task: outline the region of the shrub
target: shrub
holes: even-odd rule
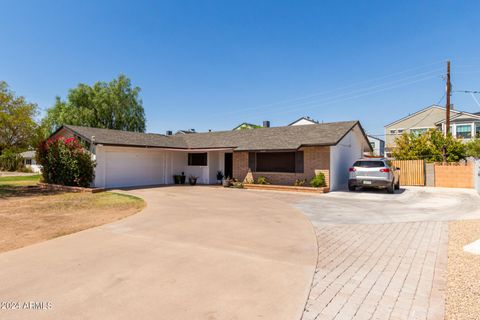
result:
[[[466,150],[466,156],[469,157],[480,158],[480,139],[478,138],[476,138],[470,141],[465,144]]]
[[[23,158],[17,153],[11,150],[4,150],[2,154],[0,156],[0,170],[5,171],[16,171],[20,170],[23,166]]]
[[[294,186],[304,186],[307,182],[308,181],[304,178],[305,179],[298,179],[294,182]]]
[[[271,184],[267,181],[266,177],[262,176],[261,176],[257,178],[256,184],[259,184],[264,185]]]
[[[234,181],[236,182],[232,182],[231,187],[234,188],[244,188],[244,186],[242,182]]]
[[[321,172],[320,171],[317,175],[310,180],[310,185],[313,187],[325,187],[326,185],[325,179],[325,175]]]
[[[44,182],[49,183],[71,186],[89,187],[93,181],[94,175],[94,168],[95,164],[91,157],[91,155],[81,144],[76,138],[70,138],[66,139],[62,137],[61,138],[42,142],[39,146],[37,152],[37,162],[43,166],[42,174]]]

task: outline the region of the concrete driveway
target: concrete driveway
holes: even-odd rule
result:
[[[314,224],[318,241],[318,262],[311,291],[303,317],[304,320],[325,319],[444,319],[447,262],[448,220],[480,219],[480,196],[473,190],[408,187],[393,195],[387,194],[383,191],[345,192],[335,192],[319,197],[311,197],[290,201],[294,206],[304,212]]]
[[[0,310],[0,318],[5,319],[258,319],[297,319],[301,317],[309,292],[318,254],[314,229],[306,217],[296,209],[266,194],[210,187],[164,187],[128,191],[147,200],[147,208],[141,213],[117,222],[1,254],[0,259],[0,301],[13,303],[9,307],[16,307],[16,303],[35,302],[32,306],[43,310]]]

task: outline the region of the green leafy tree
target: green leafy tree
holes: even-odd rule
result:
[[[396,159],[401,160],[415,160],[422,159],[428,162],[439,162],[443,161],[443,148],[446,147],[447,162],[456,162],[466,157],[466,146],[461,141],[456,139],[449,134],[446,138],[442,132],[432,129],[420,135],[412,133],[409,134],[405,133],[396,139],[396,147],[391,155]]]
[[[476,138],[466,143],[466,156],[469,157],[480,158],[480,138]]]
[[[34,146],[34,142],[38,132],[38,126],[34,119],[37,114],[37,104],[27,102],[23,96],[16,96],[14,92],[10,90],[6,82],[0,80],[0,154],[5,150],[10,150],[19,151]]]
[[[144,132],[146,127],[145,122],[145,115],[141,100],[139,97],[140,87],[132,87],[131,81],[125,75],[121,75],[108,83],[104,82],[97,82],[92,86],[84,84],[80,84],[75,88],[70,90],[66,102],[57,96],[54,106],[47,110],[47,114],[42,123],[47,132],[51,133],[64,124],[76,125],[130,131]]]

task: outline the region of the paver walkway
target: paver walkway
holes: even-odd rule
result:
[[[319,250],[319,257],[312,288],[303,318],[304,320],[319,319],[443,319],[444,305],[443,290],[445,286],[446,254],[448,237],[447,235],[447,222],[411,222],[413,223],[329,225],[321,226],[316,228]]]
[[[288,201],[307,215],[315,228],[318,241],[318,262],[310,293],[303,316],[303,320],[347,319],[444,319],[447,266],[448,220],[480,219],[480,197],[474,190],[406,187],[392,196],[381,191],[347,192],[334,192],[321,197],[299,198],[295,201],[292,195]]]

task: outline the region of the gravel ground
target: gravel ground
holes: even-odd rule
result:
[[[451,320],[454,319],[480,319],[480,255],[476,255],[462,251],[464,246],[480,238],[480,220],[466,220],[464,221],[454,221],[449,223],[448,269],[447,293],[446,306],[446,318]]]

